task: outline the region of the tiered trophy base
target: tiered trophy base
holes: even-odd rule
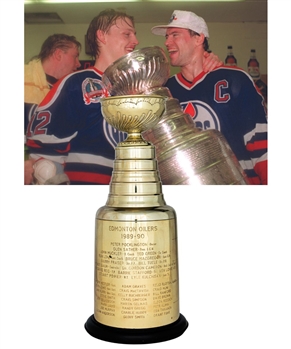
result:
[[[85,328],[88,333],[95,338],[109,342],[125,344],[147,344],[161,342],[171,340],[178,337],[182,335],[187,328],[188,327],[188,323],[184,316],[181,313],[178,320],[171,324],[154,328],[138,329],[129,329],[117,328],[104,325],[96,321],[93,314],[90,316],[85,324]]]

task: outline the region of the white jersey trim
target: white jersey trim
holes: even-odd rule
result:
[[[76,153],[69,153],[68,157],[63,155],[59,156],[54,156],[39,154],[33,154],[29,157],[37,160],[43,158],[50,160],[54,162],[62,164],[67,163],[78,163],[93,164],[113,168],[113,166],[114,160],[109,159],[101,156],[91,155],[92,154]]]
[[[41,159],[45,159],[50,160],[56,163],[62,164],[63,165],[66,161],[66,159],[67,157],[63,155],[59,156],[54,156],[39,154],[33,153],[35,154],[31,154],[30,157],[32,159],[38,160]]]
[[[64,138],[59,138],[54,135],[44,135],[46,134],[38,135],[33,135],[32,137],[28,137],[27,139],[31,139],[35,141],[35,140],[39,141],[43,143],[52,144],[56,144],[69,142],[74,138],[77,136],[78,132],[76,131],[75,133],[68,137]]]
[[[259,162],[261,162],[267,160],[267,153],[265,153],[259,158],[254,158],[251,160],[243,160],[239,161],[239,162],[241,166],[244,170],[249,170],[254,169],[254,166]]]
[[[94,155],[90,154],[78,153],[69,153],[69,154],[66,161],[68,163],[83,163],[100,165],[112,168],[114,160],[109,159],[102,156]]]
[[[267,132],[267,124],[263,123],[265,124],[256,124],[256,127],[251,131],[244,136],[244,141],[246,145],[247,143],[247,142],[251,140],[254,135],[258,133],[263,133]]]

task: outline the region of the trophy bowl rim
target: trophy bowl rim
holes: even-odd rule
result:
[[[123,95],[121,96],[111,96],[100,99],[102,110],[103,116],[108,123],[112,126],[116,128],[121,131],[129,133],[141,133],[157,124],[161,118],[163,113],[165,109],[165,97],[160,95]],[[153,117],[150,114],[145,117],[144,113],[140,114],[145,109],[141,105],[150,103],[152,100],[153,104],[159,104],[158,109],[160,112]],[[132,104],[133,108],[130,112],[135,111],[135,115],[128,116],[122,113],[126,109],[125,104]],[[111,106],[121,113],[117,118],[116,113],[112,114],[112,113],[107,114],[108,109]],[[145,122],[141,122],[142,118]],[[118,100],[118,103],[113,102]],[[123,104],[125,106],[120,106]],[[131,127],[128,125],[131,124]]]
[[[112,67],[117,66],[122,62],[127,61],[127,59],[138,54],[140,54],[149,49],[157,49],[157,51],[160,51],[166,59],[166,61],[165,63],[170,66],[170,64],[167,56],[165,50],[161,47],[157,45],[151,45],[153,46],[148,46],[133,50],[133,51],[126,54],[116,60],[107,67],[104,71],[104,76],[107,76],[108,73]],[[147,58],[149,57],[147,56],[146,56]]]
[[[102,102],[106,100],[121,99],[136,99],[141,98],[150,99],[155,98],[163,100],[167,99],[166,98],[166,97],[161,95],[155,94],[146,95],[148,94],[138,94],[136,95],[126,95],[114,96],[102,97],[100,98],[100,102]]]
[[[147,46],[128,53],[118,59],[109,65],[105,70],[102,76],[102,82],[108,91],[110,95],[129,95],[142,94],[153,87],[164,86],[170,76],[170,63],[165,51],[161,46]]]

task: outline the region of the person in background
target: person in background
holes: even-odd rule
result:
[[[77,70],[81,65],[79,61],[79,55],[81,48],[81,44],[77,41],[75,37],[64,34],[55,34],[48,37],[44,42],[38,55],[29,61],[30,62],[24,66],[24,101],[26,109],[30,109],[32,105],[37,105],[41,102],[52,87],[60,78]]]
[[[53,161],[57,168],[57,175],[63,172],[68,176],[71,184],[109,184],[111,178],[116,144],[125,139],[125,134],[116,130],[106,122],[102,115],[101,110],[100,98],[108,96],[108,92],[104,87],[102,81],[102,75],[108,66],[121,57],[135,50],[138,43],[133,17],[122,12],[109,9],[101,12],[92,20],[87,31],[88,44],[95,59],[94,66],[85,70],[72,73],[58,81],[39,105],[32,116],[27,129],[27,145],[32,159],[37,161],[44,158]],[[206,54],[206,69],[211,69],[219,63],[218,56]]]
[[[30,62],[24,66],[24,114],[25,118],[24,125],[24,130],[26,130],[29,119],[37,106],[44,98],[54,84],[54,83],[64,76],[77,70],[81,65],[79,61],[79,55],[81,48],[81,43],[76,40],[75,36],[71,36],[64,34],[53,34],[46,39],[43,43],[40,51],[38,55],[30,60]],[[24,180],[25,184],[30,184],[33,179],[33,166],[35,161],[33,159],[29,160],[26,159],[25,166]]]
[[[171,65],[180,68],[180,72],[171,77],[166,84],[174,98],[178,99],[183,110],[192,116],[196,126],[202,129],[217,129],[223,134],[243,168],[251,184],[267,184],[267,123],[266,112],[262,95],[258,92],[251,77],[244,71],[237,67],[221,66],[208,73],[204,72],[202,66],[204,52],[209,49],[209,31],[204,19],[192,12],[176,10],[172,14],[169,24],[154,26],[151,30],[153,34],[165,36],[165,45],[168,51]]]

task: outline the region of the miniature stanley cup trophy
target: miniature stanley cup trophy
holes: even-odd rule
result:
[[[137,344],[159,342],[169,340],[181,335],[186,329],[188,324],[184,316],[179,313],[179,287],[176,222],[175,211],[165,203],[155,157],[155,147],[142,139],[141,132],[155,125],[159,120],[164,110],[164,98],[160,96],[137,96],[108,97],[102,100],[102,112],[107,122],[116,128],[129,134],[127,139],[117,145],[109,196],[106,205],[98,210],[96,215],[95,258],[95,301],[94,314],[87,320],[85,327],[89,334],[99,339],[116,343]]]
[[[169,77],[170,67],[164,51],[159,47],[150,47],[134,51],[122,57],[105,70],[102,80],[112,97],[101,99],[102,113],[107,122],[117,129],[127,133],[127,139],[119,143],[115,150],[115,158],[107,203],[97,211],[96,217],[95,256],[95,299],[94,314],[88,318],[85,327],[89,334],[99,339],[111,342],[130,344],[141,344],[165,341],[178,337],[187,329],[188,323],[184,316],[179,313],[179,288],[177,234],[176,214],[173,208],[166,205],[162,191],[162,184],[247,184],[242,169],[222,135],[214,130],[206,132],[197,129],[189,115],[183,113],[177,100],[172,97],[168,89],[162,87]]]

